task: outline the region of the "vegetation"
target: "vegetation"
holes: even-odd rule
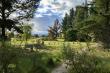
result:
[[[76,8],[71,8],[69,12],[65,14],[64,18],[62,19],[62,23],[60,23],[59,18],[55,20],[53,25],[48,29],[48,36],[44,35],[41,36],[37,34],[33,36],[32,35],[31,30],[32,32],[32,25],[30,24],[25,24],[25,21],[29,21],[33,17],[35,12],[39,5],[40,1],[41,0],[10,0],[0,0],[0,73],[51,73],[52,70],[56,67],[63,63],[67,65],[67,67],[68,73],[110,73],[110,44],[110,15],[110,0],[92,0],[91,2],[87,2],[87,0],[85,0],[85,4],[76,6]],[[15,13],[19,13],[15,17],[11,16]]]
[[[33,14],[35,10],[38,6],[39,5],[35,6],[35,5],[39,3],[39,0],[23,0],[25,1],[15,0],[10,1],[8,0],[1,0],[0,3],[0,24],[1,22],[0,27],[2,30],[2,39],[5,40],[6,38],[5,39],[6,35],[5,32],[7,31],[5,29],[11,30],[13,28],[18,32],[23,33],[18,26],[17,22],[18,24],[19,22],[19,21],[26,18],[27,19],[32,18]],[[14,13],[19,13],[19,15],[14,18],[9,18],[12,16],[10,15]]]
[[[60,31],[60,24],[58,19],[56,19],[53,26],[51,27],[49,27],[48,32],[49,41],[50,40],[56,40],[59,35]]]
[[[92,48],[86,49],[77,50],[72,48],[70,48],[67,46],[66,46],[63,48],[63,52],[64,58],[68,67],[68,73],[109,73],[110,71],[109,69],[110,63],[109,64],[110,58],[109,60],[110,56],[109,52],[105,51],[105,52],[99,49]]]
[[[109,14],[110,8],[109,10],[110,5],[109,3],[110,1],[108,0],[107,1],[101,0],[103,1],[99,0],[93,0],[91,3],[87,4],[87,2],[83,5],[78,6],[77,5],[76,10],[77,11],[73,12],[73,9],[71,9],[69,14],[66,14],[63,20],[62,24],[63,32],[65,36],[64,37],[68,36],[65,40],[69,40],[67,39],[72,37],[73,36],[69,36],[68,35],[69,33],[70,32],[64,32],[71,29],[72,28],[72,30],[76,30],[78,32],[74,34],[74,36],[77,35],[77,38],[76,39],[80,41],[81,41],[81,39],[85,40],[86,38],[86,41],[90,41],[91,39],[95,38],[95,41],[99,42],[99,41],[103,43],[103,45],[105,48],[109,48],[109,41],[110,43],[109,38],[109,20],[110,12]],[[68,26],[72,26],[74,27],[66,27]],[[73,14],[73,18],[71,17]],[[72,25],[71,24],[70,22],[72,22]],[[67,33],[68,33],[67,36],[66,33]],[[86,37],[81,37],[84,36]]]

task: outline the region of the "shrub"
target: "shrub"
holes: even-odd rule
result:
[[[94,55],[91,51],[92,50],[87,50],[77,51],[68,47],[69,48],[65,47],[64,46],[63,51],[64,59],[68,62],[66,62],[68,66],[68,69],[69,73],[110,73],[110,70],[104,67],[106,66],[103,66],[103,59]]]
[[[16,50],[18,49],[14,47],[14,48],[10,46],[7,46],[0,48],[0,72],[3,73],[11,73],[9,72],[14,73],[16,68],[17,62],[17,58],[19,53],[20,52]]]

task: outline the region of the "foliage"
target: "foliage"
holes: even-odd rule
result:
[[[52,40],[57,40],[55,39],[59,36],[60,30],[60,24],[58,19],[56,19],[53,26],[51,27],[49,27],[48,34],[49,39]]]
[[[69,17],[67,13],[65,14],[65,17],[63,18],[63,20],[62,20],[62,32],[64,33],[64,35],[66,34],[66,30],[67,30],[68,17]],[[65,36],[64,36],[65,37]]]
[[[82,30],[80,29],[85,25],[81,23],[84,22],[87,17],[86,18],[87,14],[86,11],[87,11],[85,7],[83,6],[77,6],[76,8],[75,17],[74,24],[75,22],[75,27],[78,31]]]
[[[89,38],[89,42],[90,41],[92,37],[93,40],[95,37],[95,41],[100,42],[102,42],[104,47],[105,48],[109,48],[110,46],[110,37],[109,39],[110,33],[109,34],[110,30],[110,25],[109,27],[110,23],[109,25],[110,19],[110,1],[108,0],[104,1],[106,0],[94,0],[90,2],[88,2],[86,1],[85,5],[82,5],[76,6],[76,9],[73,13],[72,9],[71,9],[69,14],[66,14],[63,20],[62,25],[62,31],[64,35],[64,37],[68,36],[65,34],[68,34],[64,31],[68,31],[67,30],[72,28],[67,26],[71,26],[71,21],[72,23],[72,27],[73,25],[72,29],[75,30],[77,30],[77,33],[76,34],[78,39],[76,40],[80,40],[83,38],[79,38],[79,37],[83,37],[84,42],[85,41],[87,40],[84,38]],[[71,16],[74,14],[73,19]],[[65,39],[67,39],[66,37]],[[75,34],[74,35],[75,37]]]
[[[0,72],[3,73],[11,73],[9,72],[14,73],[16,68],[17,63],[17,59],[19,51],[16,49],[10,46],[7,46],[0,48]]]
[[[65,16],[62,21],[62,32],[64,35],[64,39],[68,41],[69,41],[69,37],[70,38],[72,39],[70,40],[75,40],[70,37],[72,36],[68,36],[69,33],[71,33],[70,29],[71,30],[75,30],[74,27],[74,23],[73,23],[75,16],[74,9],[73,8],[71,9],[70,10],[69,16],[66,12]],[[73,32],[74,36],[76,36],[76,32]],[[70,35],[71,35],[72,34],[70,34]]]
[[[106,58],[104,56],[104,58],[100,56],[96,56],[96,51],[95,50],[91,50],[90,48],[90,50],[86,50],[82,49],[83,50],[78,50],[78,51],[74,49],[72,49],[67,46],[68,47],[64,47],[63,50],[63,54],[66,61],[66,63],[68,66],[69,73],[109,73],[110,71],[108,67],[107,69],[108,65],[106,68],[106,63],[105,65],[102,63],[106,62]]]
[[[93,33],[94,34],[97,41],[101,41],[103,44],[105,48],[109,48],[110,44],[110,40],[109,35],[110,37],[109,31],[110,33],[109,27],[110,15],[109,10],[110,12],[109,6],[110,8],[110,2],[109,4],[110,1],[108,0],[104,1],[106,0],[93,0],[96,2],[92,2],[90,5],[90,8],[87,6],[89,9],[88,11],[90,11],[90,15],[88,15],[88,18],[85,22],[84,20],[85,27],[84,25],[82,29],[88,31],[89,33]]]
[[[58,61],[54,59],[58,58],[54,55],[50,53],[36,51],[35,53],[33,50],[33,52],[26,50],[24,50],[19,47],[19,48],[12,46],[5,46],[4,48],[0,48],[0,73],[36,73],[34,72],[38,73],[42,73],[46,72],[44,73],[49,73],[52,69],[53,68],[58,64]],[[55,52],[54,54],[56,54]]]
[[[4,33],[6,32],[5,29],[11,30],[13,28],[18,32],[22,33],[22,32],[18,26],[19,20],[26,19],[24,18],[29,19],[33,17],[33,12],[34,14],[35,10],[38,6],[40,0],[23,0],[25,1],[17,0],[10,0],[12,1],[8,0],[0,0],[0,27],[2,30],[2,37],[5,41],[6,34]],[[14,18],[13,19],[12,14],[15,14],[13,13],[18,13],[18,15]]]
[[[21,37],[24,39],[22,40],[26,40],[27,41],[31,36],[32,25],[31,24],[27,24],[21,27],[21,28],[23,32],[23,34],[21,34]]]
[[[67,41],[77,41],[75,40],[82,41],[86,41],[86,38],[89,38],[91,36],[88,36],[88,32],[86,30],[82,30],[82,27],[86,26],[85,25],[85,23],[84,22],[87,17],[87,12],[88,14],[87,9],[87,8],[83,6],[77,6],[75,12],[73,8],[71,10],[70,8],[70,13],[69,14],[65,14],[65,16],[62,22],[62,31],[64,35],[64,39]],[[90,42],[90,39],[89,40]]]
[[[68,29],[66,32],[66,37],[64,38],[68,41],[76,41],[77,39],[77,34],[76,36],[77,32],[77,31],[72,29]]]

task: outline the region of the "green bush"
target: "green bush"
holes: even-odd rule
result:
[[[109,68],[105,68],[107,67],[103,64],[105,58],[102,59],[102,58],[95,55],[90,51],[92,50],[83,50],[77,51],[68,47],[64,47],[63,49],[63,53],[64,59],[68,62],[66,62],[68,66],[68,69],[69,73],[110,73],[110,72]]]
[[[0,73],[15,73],[15,71],[17,64],[17,59],[19,55],[19,52],[21,52],[16,49],[18,48],[13,47],[6,45],[8,46],[1,47],[0,50]]]

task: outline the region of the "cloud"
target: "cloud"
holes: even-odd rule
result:
[[[40,14],[38,14],[36,15],[34,16],[38,18],[44,17]]]
[[[82,5],[83,4],[85,0],[41,0],[39,7],[36,11],[34,18],[32,21],[34,23],[33,32],[33,33],[37,32],[36,33],[41,31],[41,32],[45,31],[43,32],[47,32],[48,26],[51,26],[53,23],[55,19],[59,19],[60,20],[64,17],[66,12],[68,12],[71,8],[75,8],[75,6],[80,5]],[[88,0],[90,1],[92,0]]]
[[[73,6],[74,9],[76,5],[80,5],[84,3],[85,0],[41,0],[39,7],[36,12],[36,16],[38,13],[38,18],[39,16],[39,12],[42,16],[47,15],[45,16],[50,16],[50,12],[52,14],[58,14],[59,16],[59,13],[61,17],[64,16],[65,13],[69,11]]]

